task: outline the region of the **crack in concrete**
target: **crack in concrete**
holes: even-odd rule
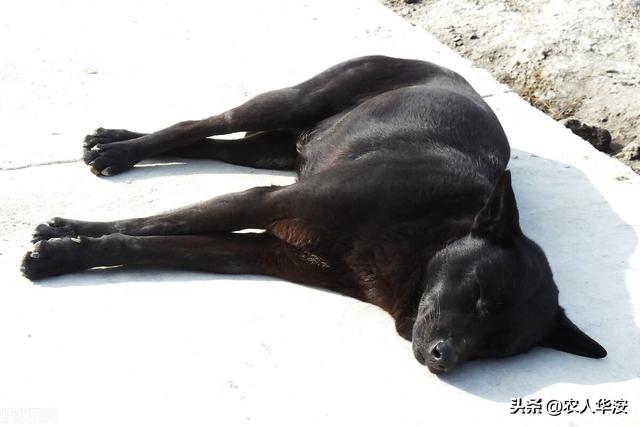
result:
[[[484,99],[496,96],[500,96],[501,95],[514,93],[516,93],[509,89],[506,89],[502,92],[493,93],[485,95],[481,95],[482,98]]]
[[[48,165],[64,164],[77,162],[83,160],[80,158],[75,158],[77,159],[72,159],[52,161],[39,163],[31,163],[23,165],[18,166],[6,167],[0,167],[0,172],[5,171],[11,171],[31,168],[33,167],[50,166]]]

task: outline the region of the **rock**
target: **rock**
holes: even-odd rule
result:
[[[632,168],[635,172],[640,174],[640,140],[636,140],[626,145],[615,157]]]
[[[575,118],[570,118],[563,121],[563,124],[575,134],[587,141],[598,150],[605,153],[610,153],[611,151],[610,145],[611,141],[611,135],[608,130],[597,126],[588,125]]]
[[[621,160],[626,162],[635,161],[640,161],[640,141],[638,140],[633,142],[626,145],[615,157]]]

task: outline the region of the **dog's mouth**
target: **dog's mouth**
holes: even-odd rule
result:
[[[445,373],[451,369],[442,364],[435,361],[430,360],[426,360],[420,351],[415,351],[414,349],[414,354],[419,363],[427,367],[430,372],[434,374],[441,374]]]
[[[429,371],[434,374],[441,374],[445,373],[449,370],[448,369],[442,365],[438,364],[433,364],[427,363],[426,365]]]

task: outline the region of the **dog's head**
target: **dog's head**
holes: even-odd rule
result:
[[[519,225],[519,216],[508,170],[499,181],[487,202],[475,219],[470,233],[446,246],[431,259],[427,268],[426,287],[420,302],[417,318],[413,328],[413,347],[416,358],[434,373],[447,372],[467,359],[505,357],[525,352],[538,344],[586,357],[601,358],[607,355],[605,349],[575,326],[566,316],[563,309],[558,305],[558,291],[545,255],[541,248],[523,234]]]

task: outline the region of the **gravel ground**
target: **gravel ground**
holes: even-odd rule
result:
[[[379,0],[414,25],[424,28],[465,57],[488,70],[539,109],[560,121],[601,150],[618,158],[640,173],[640,19],[640,0],[568,0],[562,1],[540,0]]]

